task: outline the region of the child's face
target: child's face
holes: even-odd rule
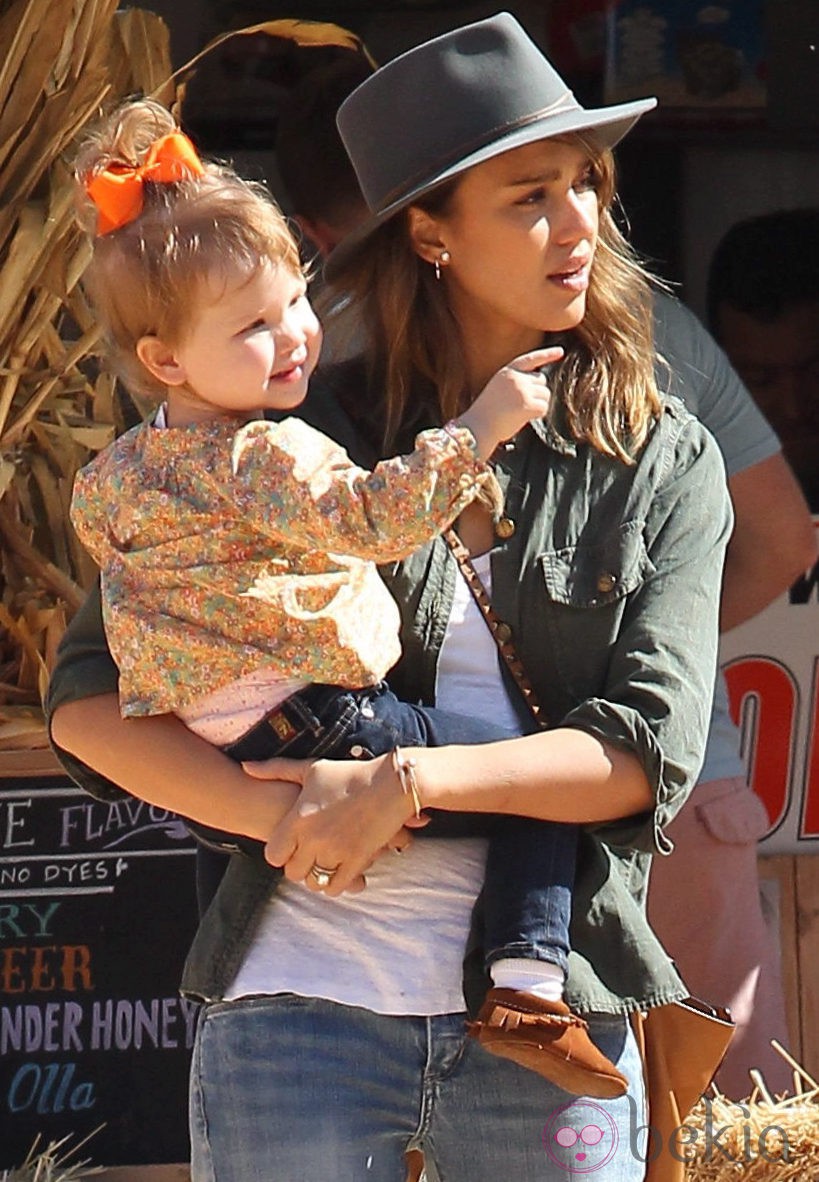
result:
[[[307,297],[305,279],[280,266],[266,265],[249,278],[225,283],[221,276],[206,287],[185,339],[172,350],[174,367],[169,384],[169,410],[176,425],[225,415],[244,418],[253,412],[268,410],[291,410],[300,405],[307,393],[308,381],[318,359],[321,341],[321,328]]]

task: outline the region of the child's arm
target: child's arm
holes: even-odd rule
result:
[[[354,465],[341,447],[296,418],[279,423],[253,422],[237,433],[233,456],[234,483],[231,491],[244,515],[261,530],[283,540],[319,550],[383,562],[402,558],[446,528],[478,493],[490,472],[484,462],[501,442],[516,434],[526,423],[547,413],[550,392],[540,368],[562,357],[562,349],[551,348],[524,355],[497,373],[467,411],[447,427],[420,432],[414,453],[382,461],[371,472]]]

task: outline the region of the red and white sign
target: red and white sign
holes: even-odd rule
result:
[[[741,728],[742,748],[750,783],[765,805],[771,823],[761,847],[765,854],[819,852],[819,563],[788,592],[756,617],[725,635],[721,645],[721,661],[726,677],[732,716]]]

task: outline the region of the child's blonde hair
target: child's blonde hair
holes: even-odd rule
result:
[[[232,282],[237,275],[249,278],[263,264],[282,266],[295,275],[302,273],[298,245],[281,210],[263,185],[243,180],[228,166],[203,161],[203,173],[170,183],[145,181],[142,186],[143,205],[136,217],[108,233],[98,234],[99,211],[88,193],[88,184],[110,167],[138,168],[156,141],[179,130],[169,110],[148,99],[127,101],[110,114],[88,137],[77,153],[74,168],[77,187],[77,220],[93,241],[93,258],[82,281],[104,330],[109,363],[133,392],[160,397],[166,391],[139,361],[135,350],[140,337],[153,334],[172,345],[182,340],[196,312],[203,285],[217,277]]]

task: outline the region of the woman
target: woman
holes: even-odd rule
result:
[[[720,574],[730,518],[720,456],[708,434],[656,385],[648,282],[614,226],[611,148],[652,101],[585,111],[510,15],[502,14],[428,42],[377,71],[342,106],[338,121],[373,215],[334,252],[327,267],[337,306],[370,336],[365,365],[350,361],[315,380],[306,414],[364,463],[472,400],[491,372],[518,353],[558,339],[567,355],[552,378],[554,412],[506,446],[495,464],[507,501],[496,523],[478,509],[463,514],[458,526],[531,679],[552,729],[538,731],[499,670],[494,642],[441,538],[386,574],[402,612],[404,655],[392,681],[407,700],[433,701],[535,733],[488,745],[402,752],[400,760],[300,764],[279,759],[248,776],[166,718],[119,721],[114,676],[92,601],[73,625],[52,686],[53,735],[72,774],[100,793],[99,777],[206,824],[269,841],[267,856],[288,878],[273,901],[267,870],[248,859],[233,859],[189,955],[182,989],[206,1000],[192,1065],[191,1122],[194,1179],[277,1178],[303,1182],[329,1170],[342,1182],[398,1182],[406,1148],[422,1147],[431,1180],[556,1179],[605,1166],[607,1182],[637,1182],[645,1171],[636,1130],[644,1124],[641,1068],[627,1015],[686,994],[644,918],[648,855],[669,849],[663,831],[693,783],[702,755],[715,669]],[[592,1103],[571,1096],[480,1045],[498,1015],[490,1000],[470,1038],[464,1023],[464,992],[474,1015],[484,999],[479,927],[493,900],[473,912],[486,850],[480,837],[415,840],[402,855],[379,854],[414,811],[394,767],[414,758],[414,785],[424,809],[515,815],[581,824],[566,999],[587,1018],[594,1041],[630,1082],[626,1097]],[[300,783],[322,807],[290,805]],[[139,768],[156,769],[146,786]]]

